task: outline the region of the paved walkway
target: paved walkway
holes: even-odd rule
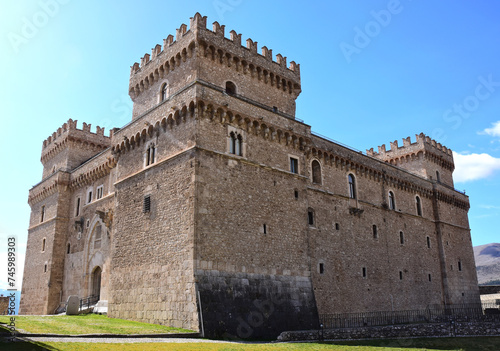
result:
[[[97,337],[93,338],[65,337],[23,337],[19,339],[29,341],[46,343],[44,342],[61,342],[98,343],[232,343],[236,344],[241,342],[228,341],[220,340],[213,340],[194,338],[124,338],[101,338]]]

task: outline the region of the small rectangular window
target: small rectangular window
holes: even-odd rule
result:
[[[403,272],[401,271],[399,271],[399,279],[402,280],[403,280]]]
[[[428,235],[426,239],[427,241],[427,247],[430,248],[431,246],[430,238]]]
[[[335,229],[338,230],[339,230],[340,226],[339,227],[339,223],[335,223]]]
[[[297,174],[299,173],[298,166],[298,159],[291,157],[290,158],[290,172]]]
[[[462,265],[461,261],[458,261],[458,270],[461,271],[462,271]]]
[[[299,197],[299,193],[296,189],[294,192],[295,199],[298,199]]]
[[[403,245],[404,243],[404,234],[401,230],[400,232],[400,244]]]
[[[266,234],[267,234],[267,225],[265,224],[263,224],[263,233]]]
[[[362,267],[362,276],[365,278],[367,275],[366,267]]]
[[[151,200],[150,195],[145,195],[143,199],[143,213],[149,213],[151,208]]]
[[[91,203],[92,201],[92,191],[89,191],[88,193],[88,197],[87,201],[88,199],[87,203]]]
[[[308,222],[309,226],[314,226],[314,212],[312,210],[308,210]]]
[[[75,216],[79,216],[80,214],[80,204],[81,200],[80,197],[78,197],[76,203],[76,207]]]
[[[319,263],[319,272],[320,274],[324,274],[324,263]]]
[[[378,230],[376,225],[374,225],[372,226],[373,238],[376,239],[378,238]]]
[[[428,279],[430,283],[432,280],[431,274],[428,274]]]

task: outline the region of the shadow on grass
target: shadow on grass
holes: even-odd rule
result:
[[[55,351],[60,350],[51,346],[46,345],[42,343],[33,342],[17,339],[15,341],[11,341],[7,338],[0,338],[0,350],[19,351],[43,351],[47,350],[51,351]]]
[[[466,337],[444,338],[432,338],[410,339],[373,340],[326,342],[325,343],[338,345],[351,346],[369,346],[376,347],[409,349],[414,348],[419,349],[421,348],[435,350],[452,350],[475,351],[496,351],[500,350],[500,336],[495,337]]]

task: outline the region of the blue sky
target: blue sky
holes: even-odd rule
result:
[[[4,3],[0,15],[0,91],[2,110],[2,199],[0,206],[0,288],[5,288],[7,237],[16,235],[18,244],[20,280],[26,242],[30,211],[27,201],[29,188],[41,180],[40,152],[43,141],[70,118],[89,123],[109,128],[123,126],[131,119],[131,103],[127,93],[130,66],[178,28],[197,12],[208,17],[208,28],[215,20],[226,26],[226,35],[233,29],[242,34],[243,41],[250,38],[301,65],[302,92],[297,101],[297,117],[311,125],[314,131],[363,151],[396,140],[424,132],[455,151],[455,187],[470,196],[471,207],[469,217],[474,246],[498,241],[497,223],[500,217],[500,45],[500,2],[488,1],[340,1],[311,1],[307,2],[239,0],[180,1],[113,1],[41,0]]]

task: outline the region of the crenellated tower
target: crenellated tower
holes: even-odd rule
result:
[[[129,94],[134,103],[133,120],[196,82],[219,90],[224,94],[235,95],[276,112],[280,112],[294,118],[295,114],[295,101],[301,91],[300,74],[300,65],[292,61],[287,67],[287,58],[278,53],[274,62],[272,50],[264,46],[260,55],[257,51],[258,43],[249,38],[243,47],[241,35],[232,30],[228,39],[225,35],[225,26],[214,21],[212,31],[206,28],[207,20],[198,13],[191,18],[189,30],[186,24],[182,24],[176,32],[176,36],[170,35],[163,41],[163,48],[159,43],[153,48],[151,54],[146,53],[139,63],[132,64],[129,86]]]
[[[95,133],[91,132],[91,124],[83,123],[82,129],[78,129],[76,120],[69,119],[67,123],[65,123],[55,132],[44,141],[41,156],[41,161],[43,165],[43,174],[42,179],[44,179],[58,170],[69,171],[77,167],[89,159],[110,146],[112,130],[109,137],[104,135],[104,128],[97,126]]]
[[[416,136],[416,142],[412,143],[410,137],[403,139],[403,146],[399,146],[397,140],[390,143],[390,150],[386,150],[386,145],[384,144],[378,147],[378,153],[372,148],[366,152],[368,156],[374,157],[404,169],[427,179],[453,187],[453,181],[452,174],[455,168],[453,158],[453,154],[451,150],[422,133]]]

